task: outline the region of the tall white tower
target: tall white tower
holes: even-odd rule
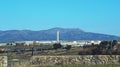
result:
[[[57,43],[59,43],[59,35],[60,37],[59,31],[57,31]]]

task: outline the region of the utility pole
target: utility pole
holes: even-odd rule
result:
[[[34,47],[32,47],[32,56],[34,56]]]
[[[111,51],[111,56],[112,54],[112,50],[113,46],[112,48],[113,41],[111,39],[111,43],[110,47]]]

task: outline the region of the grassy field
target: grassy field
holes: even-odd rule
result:
[[[11,67],[120,67],[120,64],[109,64],[111,63],[107,64],[98,64],[100,63],[94,64],[95,63],[91,64],[87,64],[87,63],[85,64],[81,62],[82,63],[78,62],[79,63],[75,64],[72,62],[72,64],[70,63],[69,65],[65,65],[67,60],[67,59],[69,55],[73,56],[77,55],[78,56],[83,56],[85,55],[78,55],[78,54],[80,50],[81,51],[85,49],[78,47],[74,47],[76,48],[72,48],[69,50],[62,49],[52,50],[36,50],[34,51],[34,55],[32,55],[32,52],[33,51],[19,51],[21,50],[17,51],[10,51],[6,53],[5,53],[8,57],[9,64],[7,64]],[[67,56],[67,57],[64,61],[66,62],[62,64],[65,64],[63,65],[55,65],[54,61],[45,63],[39,64],[38,63],[42,61],[40,60],[43,59],[42,62],[45,60],[44,57],[40,58],[40,56],[61,56],[63,55]],[[32,56],[37,56],[38,56],[38,60],[35,61],[35,59],[33,59],[36,63],[37,61],[37,64],[33,64],[30,63],[31,59]],[[107,57],[108,57],[107,59],[111,60],[110,59],[114,60],[113,59],[113,57],[109,57],[108,56],[102,58],[104,59],[102,60],[106,60],[106,58]],[[77,57],[78,60],[82,61],[83,60],[87,60],[85,59],[89,57],[84,58],[84,57],[82,59]],[[77,58],[69,57],[72,59],[76,59]],[[52,58],[53,60],[56,58]],[[96,56],[93,57],[96,58]],[[49,60],[51,59],[46,59]]]

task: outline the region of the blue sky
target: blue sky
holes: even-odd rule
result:
[[[103,33],[108,34],[116,35],[120,36],[120,30],[119,32],[120,26],[120,0],[0,0],[0,30],[11,30],[15,29],[20,30],[27,29],[34,30],[38,30],[47,29],[55,27],[72,28],[79,28],[89,32]]]

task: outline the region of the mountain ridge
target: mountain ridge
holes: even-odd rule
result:
[[[86,32],[78,28],[61,28],[55,27],[57,28],[53,28],[46,30],[41,30],[37,31],[27,30],[12,30],[0,31],[0,42],[4,42],[19,41],[25,41],[30,40],[28,41],[32,40],[30,41],[35,40],[56,40],[56,32],[59,31],[60,31],[60,39],[63,40],[120,40],[120,37],[119,36],[104,34],[98,33]]]

